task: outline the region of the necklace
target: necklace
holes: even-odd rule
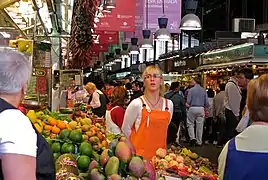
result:
[[[159,98],[156,103],[156,104],[151,103],[151,102],[146,96],[145,94],[144,96],[149,103],[154,107],[158,104],[161,98],[159,96]]]

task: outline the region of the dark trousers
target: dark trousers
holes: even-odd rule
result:
[[[214,117],[210,117],[206,118],[204,126],[204,138],[202,138],[206,141],[208,140],[210,142],[217,141],[218,139],[218,121],[214,121],[213,118]]]
[[[225,131],[222,138],[220,145],[223,145],[228,141],[237,135],[236,126],[237,128],[238,122],[238,121],[236,117],[231,110],[227,109],[225,109],[226,122],[224,127],[224,131]]]
[[[167,142],[168,144],[171,143],[175,142],[177,137],[177,133],[181,122],[182,120],[181,113],[177,112],[174,112],[172,117],[171,122],[169,126],[168,131]]]

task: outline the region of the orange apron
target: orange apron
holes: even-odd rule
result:
[[[156,110],[152,110],[151,106],[150,111],[146,109],[146,104],[145,104],[143,99],[140,97],[141,100],[143,105],[140,125],[137,132],[133,126],[130,138],[131,142],[135,148],[136,152],[136,154],[144,157],[144,159],[149,160],[155,155],[158,148],[162,148],[166,149],[166,142],[168,127],[170,120],[170,115],[168,107],[168,101],[169,100],[165,99],[165,111]],[[148,116],[149,118],[149,123],[147,127]]]

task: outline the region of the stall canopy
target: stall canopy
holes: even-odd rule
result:
[[[197,68],[197,70],[204,70],[218,68],[225,68],[235,66],[257,65],[267,65],[268,63],[268,45],[255,45],[252,43],[247,43],[239,45],[223,49],[205,53],[205,54],[201,55],[200,60],[200,65],[202,65]]]

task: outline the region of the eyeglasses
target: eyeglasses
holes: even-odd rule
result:
[[[145,80],[146,79],[148,79],[155,78],[153,79],[158,78],[162,78],[162,75],[158,74],[148,74],[144,75]]]

